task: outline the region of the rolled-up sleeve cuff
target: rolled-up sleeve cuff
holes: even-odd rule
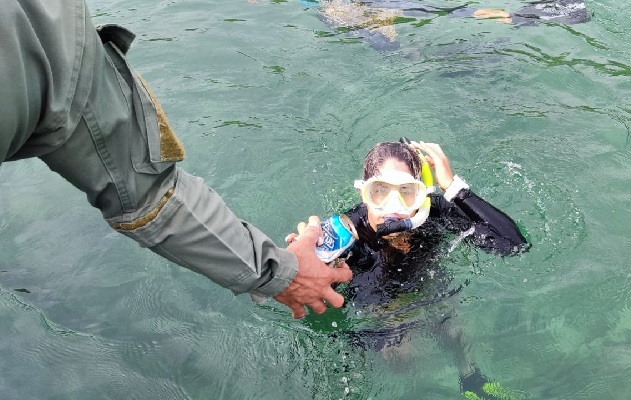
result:
[[[443,196],[448,202],[452,202],[454,198],[460,191],[465,189],[469,189],[469,185],[457,175],[453,177],[453,181],[450,185],[445,192]]]
[[[278,265],[272,279],[271,279],[251,293],[251,299],[256,303],[262,303],[275,296],[287,288],[295,277],[298,271],[298,261],[295,255],[290,251],[283,249],[278,249]]]

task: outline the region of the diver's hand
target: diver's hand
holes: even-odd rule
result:
[[[295,254],[298,259],[299,266],[298,273],[286,289],[273,298],[279,302],[291,308],[294,318],[301,318],[305,316],[305,306],[309,306],[317,314],[323,314],[327,308],[325,301],[332,306],[338,308],[344,305],[344,297],[332,289],[331,285],[336,282],[346,282],[352,278],[352,273],[346,264],[338,268],[330,268],[315,255],[315,246],[321,236],[321,225],[318,217],[311,216],[308,224],[299,225],[300,239],[291,243],[286,249]]]
[[[449,161],[439,144],[420,142],[412,142],[412,146],[416,149],[422,151],[426,156],[427,161],[434,170],[434,178],[438,186],[444,191],[449,187],[453,181],[453,177],[454,175],[451,169]]]
[[[500,9],[478,9],[473,13],[473,17],[477,19],[494,19],[500,22],[507,23],[512,23],[512,19],[509,13],[504,10]]]

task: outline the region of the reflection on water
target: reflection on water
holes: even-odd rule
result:
[[[254,223],[278,242],[311,212],[324,216],[348,208],[359,200],[351,182],[361,176],[362,157],[376,142],[407,137],[442,143],[456,173],[464,177],[479,194],[515,218],[534,246],[520,257],[501,259],[458,245],[441,261],[453,274],[453,287],[470,282],[452,299],[393,317],[416,323],[392,353],[356,347],[351,333],[392,322],[375,320],[373,314],[356,304],[296,321],[274,301],[255,307],[246,296],[236,297],[203,278],[168,263],[109,230],[96,211],[89,208],[83,196],[35,160],[0,166],[0,388],[3,399],[37,398],[302,399],[461,398],[455,347],[445,341],[428,315],[448,304],[453,310],[452,325],[464,333],[467,352],[489,379],[532,398],[579,399],[626,398],[629,391],[631,312],[628,265],[631,200],[628,194],[629,136],[629,11],[610,1],[587,3],[592,19],[585,24],[522,26],[437,13],[360,21],[358,28],[325,19],[319,7],[306,7],[299,2],[91,1],[95,22],[119,22],[139,34],[130,54],[131,61],[154,87],[189,153],[183,165],[217,189],[239,216]],[[384,53],[371,49],[367,24],[391,20],[398,47]],[[510,0],[505,9],[518,10],[525,2]],[[431,5],[454,7],[455,2],[440,2]]]

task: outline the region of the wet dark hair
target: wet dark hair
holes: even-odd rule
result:
[[[374,146],[367,154],[364,159],[363,168],[363,179],[366,180],[377,174],[379,170],[386,160],[391,159],[395,159],[406,164],[412,174],[416,179],[420,179],[420,161],[418,156],[410,146],[406,144],[398,142],[381,142]]]

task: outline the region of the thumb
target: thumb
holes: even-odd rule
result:
[[[300,237],[300,241],[304,243],[306,242],[310,245],[315,247],[315,246],[319,239],[322,235],[321,223],[320,219],[316,216],[310,216],[309,221],[306,227],[302,233],[301,231]]]

